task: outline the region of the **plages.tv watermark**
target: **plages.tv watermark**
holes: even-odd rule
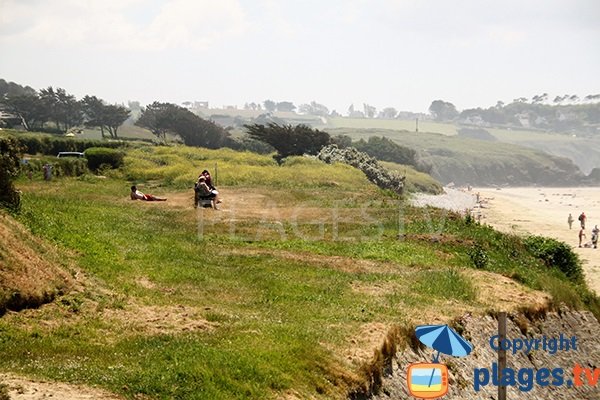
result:
[[[200,240],[213,233],[226,234],[232,239],[239,239],[252,241],[269,240],[286,240],[297,239],[307,241],[329,240],[334,241],[378,241],[386,234],[394,234],[400,241],[405,237],[406,207],[401,200],[371,201],[364,201],[355,207],[349,206],[346,200],[335,200],[326,208],[318,207],[313,203],[302,203],[293,207],[271,201],[264,202],[250,214],[241,206],[235,207],[231,206],[222,212],[200,207],[196,209],[197,235]],[[425,231],[432,236],[441,235],[445,228],[448,211],[438,210],[434,219],[426,207],[411,212],[418,214],[422,221]],[[252,224],[252,229],[247,229],[248,224]],[[387,210],[382,215],[381,210]]]
[[[585,385],[596,386],[600,380],[600,368],[585,367],[577,363],[566,368],[558,367],[521,368],[517,369],[509,367],[500,368],[495,361],[490,367],[474,368],[473,383],[474,390],[478,392],[487,385],[513,387],[522,392],[530,392],[535,386],[544,387],[560,387],[564,386],[571,387],[579,387]],[[578,340],[576,336],[560,334],[557,338],[544,336],[531,338],[502,338],[498,335],[492,336],[487,343],[494,352],[504,351],[511,356],[520,353],[528,355],[534,352],[546,352],[552,356],[560,352],[577,352]]]
[[[562,386],[568,388],[585,386],[594,388],[600,385],[600,368],[575,362],[567,367],[537,365],[533,367],[512,368],[507,360],[521,353],[530,359],[535,354],[547,353],[549,357],[540,357],[539,360],[551,360],[553,355],[563,352],[573,352],[567,359],[576,360],[580,350],[577,336],[561,334],[554,336],[522,337],[510,338],[506,336],[506,312],[501,312],[498,319],[498,334],[490,337],[486,344],[490,349],[498,354],[498,360],[485,367],[475,367],[473,371],[473,388],[476,393],[487,387],[497,387],[499,400],[507,400],[507,387],[521,393],[528,392],[537,387],[550,389],[549,393],[557,393],[551,390]],[[416,362],[409,365],[406,374],[406,385],[408,392],[412,397],[420,399],[440,399],[447,395],[452,385],[449,369],[440,358],[440,354],[452,357],[471,357],[475,346],[468,341],[448,325],[423,325],[415,327],[415,336],[422,344],[434,350],[432,362]]]

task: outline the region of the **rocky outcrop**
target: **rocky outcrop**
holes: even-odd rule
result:
[[[566,340],[576,336],[576,350],[550,352],[541,348],[530,352],[518,351],[515,355],[509,350],[507,366],[515,371],[515,385],[507,388],[507,399],[532,400],[547,400],[551,399],[572,400],[600,400],[600,322],[589,312],[583,311],[561,310],[556,312],[550,312],[535,318],[528,318],[521,314],[514,314],[509,317],[507,328],[507,339],[543,339],[560,338],[561,333]],[[490,382],[478,391],[474,389],[475,380],[483,380],[485,374],[484,369],[492,371],[492,365],[497,362],[498,353],[490,347],[490,338],[497,334],[497,319],[492,316],[466,316],[459,321],[461,334],[474,345],[473,353],[463,358],[455,358],[442,355],[439,360],[449,367],[449,390],[444,400],[468,400],[497,399],[498,388]],[[384,372],[382,384],[377,394],[369,397],[374,400],[395,399],[414,399],[408,394],[406,373],[409,364],[417,362],[431,362],[433,352],[430,348],[418,347],[398,351],[395,358]],[[546,386],[538,384],[535,380],[536,373],[545,368],[551,371],[561,369],[564,382],[562,385],[551,384],[557,382],[552,375],[546,378],[542,371],[539,376],[541,382],[551,382]],[[585,371],[579,371],[578,379],[582,380],[584,384],[580,386],[568,384],[577,382],[573,372],[576,365],[588,369],[590,376],[586,377]],[[587,378],[597,379],[595,386],[589,383]],[[597,369],[596,376],[592,374]],[[522,390],[530,387],[529,391]]]

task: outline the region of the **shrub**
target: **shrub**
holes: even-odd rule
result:
[[[248,132],[249,137],[255,140],[261,141],[268,144],[277,150],[277,154],[274,157],[280,165],[284,157],[307,154],[311,155],[315,155],[326,145],[330,143],[330,136],[326,132],[317,130],[302,124],[294,126],[290,125],[279,125],[275,123],[269,123],[265,126],[260,124],[244,125]]]
[[[484,269],[487,267],[489,258],[485,249],[479,244],[474,245],[468,252],[468,254],[474,266],[478,269]]]
[[[405,177],[398,174],[391,173],[377,162],[377,160],[364,153],[363,153],[352,147],[340,149],[335,145],[328,145],[318,153],[317,158],[329,164],[337,162],[345,163],[359,169],[364,172],[368,179],[382,189],[389,189],[399,194],[403,194],[404,183]]]
[[[8,137],[0,137],[0,205],[1,205],[14,210],[18,210],[20,205],[20,196],[13,184],[13,180],[20,171],[20,164],[22,148],[15,139]]]
[[[568,279],[576,283],[581,283],[584,281],[583,270],[579,258],[567,244],[554,239],[540,236],[531,236],[525,239],[525,244],[530,253],[543,261],[549,267],[556,267],[566,275]]]
[[[113,149],[96,147],[94,148],[90,148],[85,151],[85,155],[88,161],[88,166],[90,170],[96,171],[104,164],[108,165],[112,168],[118,168],[123,165],[124,154],[121,151]]]

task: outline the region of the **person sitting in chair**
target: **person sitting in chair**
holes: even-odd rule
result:
[[[215,205],[220,202],[217,191],[210,188],[206,181],[206,179],[202,174],[198,179],[197,183],[195,185],[195,189],[196,197],[195,195],[196,204],[197,206],[198,200],[203,199],[209,199],[214,201]]]
[[[134,185],[135,186],[131,186],[131,191],[130,196],[132,200],[136,200],[155,201],[165,201],[168,199],[164,198],[160,198],[150,194],[145,194],[138,190],[136,186]]]
[[[211,190],[216,190],[216,189],[212,182],[212,178],[208,170],[204,169],[206,170],[203,170],[199,177],[203,176],[205,178],[205,182],[207,185]]]

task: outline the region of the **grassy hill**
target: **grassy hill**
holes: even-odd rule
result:
[[[373,136],[385,136],[401,145],[418,150],[420,159],[432,167],[431,175],[443,183],[453,182],[457,184],[488,185],[578,185],[584,176],[571,160],[546,154],[529,148],[506,143],[486,141],[432,133],[385,130],[381,129],[365,129],[342,128],[328,131],[332,135],[347,135],[356,140]]]
[[[293,158],[279,168],[270,157],[224,150],[213,151],[180,147],[144,147],[128,151],[122,170],[105,171],[105,179],[90,175],[46,181],[22,179],[16,183],[23,193],[22,210],[17,218],[31,233],[69,256],[86,277],[83,289],[65,295],[40,309],[8,314],[0,319],[0,369],[56,380],[97,385],[129,398],[345,398],[349,391],[367,387],[395,346],[403,344],[413,324],[447,321],[465,312],[480,313],[499,307],[511,309],[527,306],[546,307],[563,302],[573,307],[590,307],[598,314],[595,299],[582,284],[571,281],[559,270],[548,267],[527,249],[520,238],[501,234],[460,216],[439,210],[415,208],[370,184],[365,177],[346,165],[328,165],[306,158]],[[221,211],[193,208],[190,184],[202,168],[212,169],[218,164],[218,184],[224,201]],[[128,195],[130,183],[135,183],[144,191],[169,198],[161,203],[130,201]]]

